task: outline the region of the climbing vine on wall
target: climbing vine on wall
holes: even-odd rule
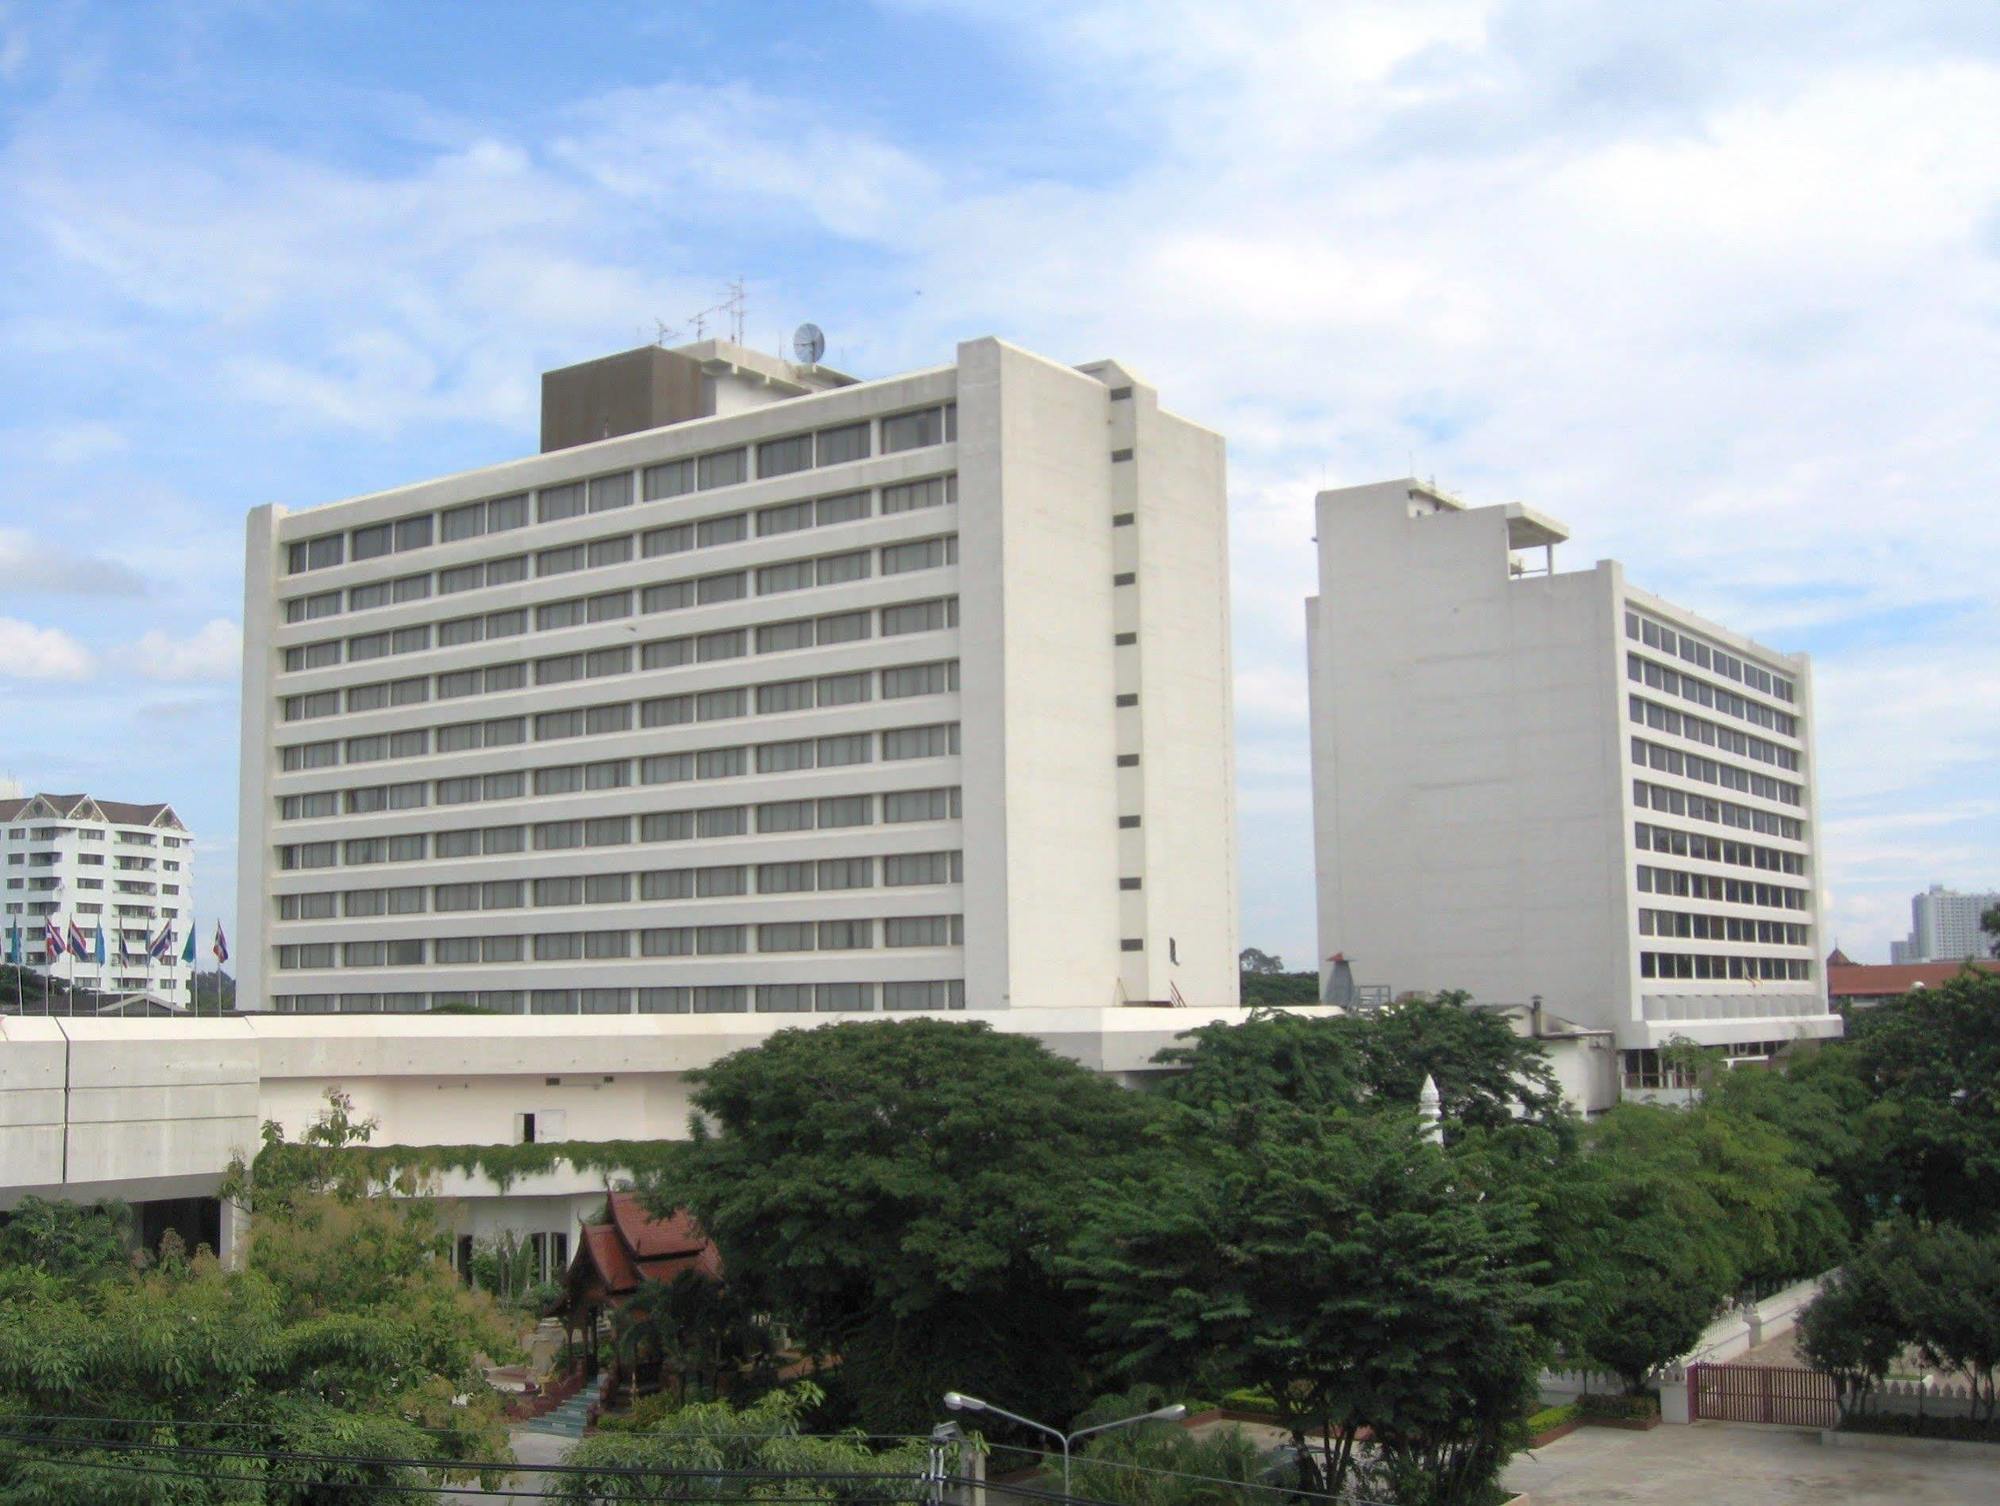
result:
[[[397,1191],[412,1190],[430,1175],[449,1171],[487,1176],[503,1193],[522,1177],[551,1171],[564,1164],[577,1171],[603,1174],[608,1179],[628,1177],[635,1183],[647,1182],[667,1168],[679,1148],[675,1141],[612,1140],[452,1146],[347,1145],[334,1152],[340,1177]],[[309,1148],[289,1143],[269,1143],[259,1152],[254,1166],[259,1179],[282,1178],[310,1153]]]

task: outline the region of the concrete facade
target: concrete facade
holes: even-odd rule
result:
[[[1399,992],[1467,988],[1480,1003],[1520,1003],[1539,996],[1556,1016],[1614,1034],[1630,1089],[1659,1074],[1657,1047],[1682,1037],[1754,1058],[1793,1038],[1838,1034],[1819,971],[1810,667],[1629,586],[1618,563],[1557,574],[1552,555],[1568,530],[1520,504],[1472,509],[1411,479],[1321,493],[1316,507],[1320,594],[1307,603],[1320,953],[1345,953],[1357,979]]]
[[[1073,370],[988,338],[960,345],[954,365],[864,384],[713,341],[672,354],[702,367],[705,416],[307,511],[259,508],[247,530],[239,919],[240,1007],[295,1012],[398,1012],[458,1003],[530,1013],[758,1013],[889,1008],[1099,1007],[1148,1000],[1233,1004],[1237,982],[1224,452],[1218,436],[1162,411],[1153,390],[1110,362]],[[556,427],[620,396],[593,390]]]
[[[36,970],[49,967],[44,927],[51,918],[63,934],[73,921],[93,953],[85,958],[61,957],[53,977],[104,993],[144,992],[185,1006],[191,1002],[193,971],[180,957],[193,918],[194,838],[170,806],[98,800],[88,795],[34,795],[0,801],[0,873],[4,873],[6,924],[20,926],[23,964]],[[164,929],[172,931],[169,957],[151,961],[148,946]],[[94,958],[95,932],[102,925],[107,959],[101,967]],[[197,942],[197,964],[206,957],[205,941]]]

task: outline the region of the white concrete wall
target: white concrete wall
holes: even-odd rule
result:
[[[1319,510],[1320,593],[1309,617],[1316,846],[1321,956],[1344,951],[1359,982],[1388,984],[1395,992],[1465,988],[1482,1002],[1523,1002],[1539,992],[1550,1011],[1591,1027],[1629,1026],[1634,1005],[1625,983],[1626,934],[1621,736],[1612,666],[1612,578],[1608,570],[1522,580],[1508,576],[1507,520],[1500,508],[1412,516],[1407,481],[1321,495]]]

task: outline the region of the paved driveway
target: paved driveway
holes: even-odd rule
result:
[[[1917,1455],[1820,1446],[1814,1433],[1746,1424],[1698,1423],[1691,1426],[1663,1426],[1644,1433],[1585,1427],[1510,1465],[1504,1480],[1511,1490],[1531,1493],[1533,1506],[1653,1506],[1907,1506],[1991,1506],[2000,1501],[2000,1447],[1994,1461],[1943,1455]]]

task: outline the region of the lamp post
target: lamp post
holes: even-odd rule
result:
[[[1068,1498],[1071,1488],[1071,1449],[1074,1442],[1089,1436],[1149,1421],[1177,1421],[1186,1415],[1185,1405],[1177,1404],[1065,1434],[1056,1428],[1013,1413],[981,1399],[955,1392],[949,1392],[942,1398],[946,1407],[954,1411],[989,1412],[1057,1439],[1061,1445],[1063,1462],[1063,1495]]]

